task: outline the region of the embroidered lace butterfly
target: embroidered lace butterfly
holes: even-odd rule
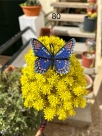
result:
[[[75,42],[76,42],[74,38],[73,38],[66,43],[54,56],[54,53],[50,53],[47,49],[41,42],[34,38],[32,38],[31,41],[32,51],[33,49],[34,55],[38,57],[35,61],[35,72],[43,74],[43,73],[47,72],[47,71],[51,65],[54,66],[55,66],[56,70],[57,73],[64,74],[68,73],[70,68],[70,62],[69,58],[70,58],[72,54],[73,48],[75,46]]]

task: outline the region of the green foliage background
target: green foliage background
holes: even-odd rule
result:
[[[39,126],[40,125],[41,117],[41,112],[39,112],[33,109],[29,109],[24,107],[23,102],[24,104],[22,97],[20,84],[19,79],[21,75],[21,70],[19,69],[15,70],[17,71],[8,72],[5,74],[4,75],[1,71],[0,74],[0,131],[3,132],[3,136],[17,136],[15,135],[20,134],[20,136],[32,136],[32,133],[34,136],[34,133]]]

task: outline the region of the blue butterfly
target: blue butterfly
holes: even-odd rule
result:
[[[35,72],[43,74],[43,73],[47,72],[47,71],[51,65],[54,65],[56,69],[56,72],[61,74],[65,74],[69,72],[70,66],[70,61],[69,59],[72,54],[73,48],[74,47],[76,42],[74,38],[73,38],[66,43],[54,56],[54,53],[50,53],[47,49],[41,42],[34,38],[32,38],[30,42],[32,47],[32,49],[34,53],[34,55],[38,57],[35,61]]]

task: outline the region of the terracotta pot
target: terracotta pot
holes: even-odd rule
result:
[[[91,77],[89,75],[85,74],[85,78],[87,83],[87,85],[86,89],[88,90],[88,94],[93,91],[92,90],[93,81]]]
[[[89,3],[96,3],[98,1],[96,0],[88,0]]]
[[[93,58],[89,58],[86,56],[85,56],[87,52],[83,52],[82,55],[82,66],[87,67],[85,68],[90,68],[91,64],[94,68],[95,64],[95,59]],[[93,54],[95,54],[94,52]]]
[[[54,30],[51,28],[41,28],[40,32],[40,36],[49,36],[54,35]]]
[[[40,6],[21,6],[22,9],[25,15],[30,16],[38,16],[40,13],[42,7]]]
[[[9,65],[4,71],[4,73],[7,73],[9,71],[15,71],[16,69],[16,67],[12,65]]]

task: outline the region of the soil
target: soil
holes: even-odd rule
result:
[[[95,55],[94,54],[86,53],[85,56],[90,59],[94,59],[95,57]]]
[[[49,123],[46,127],[44,131],[45,136],[102,136],[102,85],[101,88],[94,104],[92,105],[91,106],[92,121],[91,125],[87,128],[77,128],[66,125],[62,125],[53,123]]]

